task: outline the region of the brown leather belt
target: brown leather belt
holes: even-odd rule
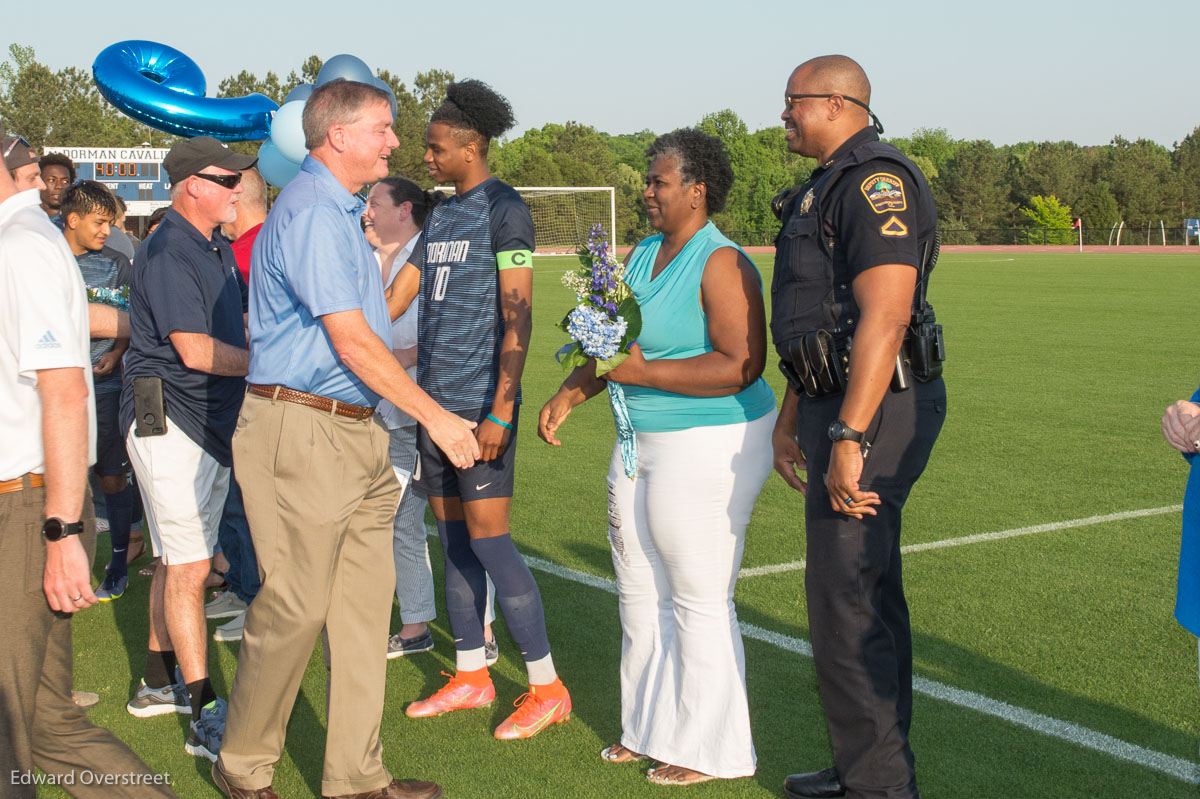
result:
[[[25,486],[23,482],[24,477],[5,481],[0,481],[0,495],[23,490]],[[44,478],[42,474],[28,473],[29,488],[43,487],[44,483]]]
[[[248,392],[262,397],[300,404],[320,411],[332,413],[358,420],[368,419],[375,410],[371,407],[354,405],[340,402],[327,397],[291,389],[283,386],[273,385],[261,385],[249,384]]]

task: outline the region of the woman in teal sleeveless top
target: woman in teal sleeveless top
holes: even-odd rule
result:
[[[737,246],[722,234],[710,220],[684,244],[682,249],[655,275],[655,263],[662,251],[663,233],[640,242],[628,258],[624,279],[633,291],[642,313],[643,325],[637,343],[645,360],[692,358],[714,350],[708,331],[708,320],[701,302],[701,280],[710,256],[720,248],[730,248],[749,260]],[[635,430],[643,432],[667,432],[702,426],[729,424],[754,420],[775,409],[775,396],[761,376],[738,393],[721,396],[698,396],[634,384],[625,384],[624,389],[631,421]]]
[[[649,222],[660,233],[641,242],[627,258],[625,278],[640,304],[643,326],[629,357],[605,377],[622,384],[637,444],[637,470],[628,478],[616,445],[609,473],[609,536],[618,589],[623,636],[621,670],[621,739],[600,754],[612,763],[652,759],[662,764],[646,772],[651,782],[676,785],[753,775],[756,766],[746,694],[744,656],[733,596],[751,509],[772,467],[771,433],[776,415],[774,395],[761,377],[766,357],[766,329],[761,280],[751,261],[707,219],[722,208],[734,176],[720,140],[687,128],[661,137],[648,150],[651,163],[644,194]],[[557,446],[555,433],[572,408],[605,389],[592,362],[575,370],[541,411],[538,435]]]

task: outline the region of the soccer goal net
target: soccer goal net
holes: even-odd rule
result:
[[[615,226],[615,192],[613,187],[514,187],[529,207],[535,228],[536,255],[573,253],[586,242],[590,228],[598,223],[603,226],[612,242]],[[452,187],[437,187],[449,196],[455,191]]]

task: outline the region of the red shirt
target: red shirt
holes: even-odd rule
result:
[[[231,245],[239,271],[244,281],[249,285],[249,274],[252,249],[254,242],[262,227],[262,222],[245,232],[236,240]]]

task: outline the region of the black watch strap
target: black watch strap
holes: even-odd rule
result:
[[[851,428],[839,419],[830,424],[828,431],[829,438],[835,442],[845,440],[853,441],[860,444],[864,441],[865,433]]]
[[[83,524],[81,520],[73,523],[67,523],[54,517],[50,517],[45,520],[42,527],[42,532],[43,538],[47,541],[58,541],[72,535],[80,535],[83,530]]]

